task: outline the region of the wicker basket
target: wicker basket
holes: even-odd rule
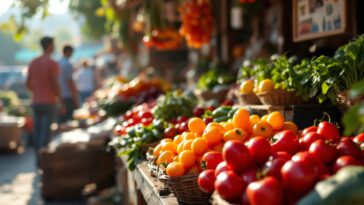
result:
[[[226,98],[227,94],[229,90],[229,88],[225,88],[221,89],[218,89],[220,90],[213,92],[215,91],[205,90],[195,90],[194,94],[196,95],[199,100],[204,101],[217,100],[215,101],[223,102]]]
[[[144,155],[148,152],[149,148],[157,146],[159,144],[159,140],[158,142],[156,142],[144,144],[141,145],[141,150],[143,155]]]
[[[294,92],[291,92],[283,90],[272,90],[274,91],[257,94],[261,102],[265,105],[272,105],[279,106],[292,105],[303,104],[305,103],[300,97],[296,96]]]
[[[262,104],[260,100],[256,94],[255,93],[243,94],[242,95],[239,91],[237,91],[233,93],[235,94],[235,95],[238,99],[240,104],[245,105],[260,105]]]
[[[174,177],[172,178],[165,175],[159,175],[159,179],[163,182],[167,184],[167,185],[171,190],[177,199],[179,203],[186,204],[209,204],[210,194],[205,193],[200,190],[197,182],[198,176],[199,175],[189,174],[188,175],[184,175],[179,177]]]
[[[341,112],[345,112],[346,111],[355,104],[362,102],[364,102],[364,96],[360,96],[360,97],[354,100],[349,98],[348,94],[348,90],[346,90],[336,93],[336,98],[338,105],[338,107]]]
[[[156,162],[157,158],[153,156],[152,150],[148,150],[146,154],[146,158],[148,162],[148,167],[152,177],[158,177],[158,172],[159,174],[160,169],[156,164]]]

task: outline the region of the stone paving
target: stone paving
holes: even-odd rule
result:
[[[85,203],[77,202],[43,202],[40,195],[39,182],[39,176],[37,176],[37,171],[35,159],[35,155],[32,149],[27,149],[24,153],[20,154],[12,153],[0,153],[0,205],[82,205]]]

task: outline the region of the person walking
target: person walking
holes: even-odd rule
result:
[[[35,127],[34,141],[35,150],[38,152],[40,148],[47,146],[50,140],[50,126],[55,120],[57,109],[57,102],[61,107],[61,112],[63,109],[63,104],[60,97],[60,92],[58,80],[59,72],[59,67],[57,62],[51,59],[51,55],[54,50],[54,39],[51,37],[44,37],[39,41],[43,50],[43,54],[30,62],[28,69],[28,73],[26,83],[27,88],[31,91],[32,95],[31,99],[32,103],[34,121]]]
[[[82,66],[75,72],[74,77],[74,81],[75,79],[77,89],[80,95],[80,98],[81,104],[85,102],[87,98],[91,96],[93,92],[96,88],[96,79],[94,70],[90,67],[88,61],[86,60],[82,62]]]
[[[65,106],[65,112],[59,116],[58,121],[58,123],[63,123],[71,119],[73,115],[73,111],[79,106],[79,98],[76,87],[75,83],[74,83],[72,75],[73,75],[73,67],[69,60],[70,60],[71,57],[73,53],[73,47],[69,45],[65,45],[63,48],[63,56],[61,60],[59,62],[60,70],[59,81],[62,99]]]

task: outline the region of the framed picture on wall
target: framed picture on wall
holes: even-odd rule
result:
[[[334,35],[342,34],[346,32],[348,27],[348,16],[347,12],[348,8],[348,0],[293,0],[293,40],[296,42]]]

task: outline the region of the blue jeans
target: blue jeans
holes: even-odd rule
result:
[[[32,106],[33,108],[33,115],[35,128],[34,131],[34,141],[33,139],[35,150],[38,152],[40,148],[47,146],[50,140],[51,131],[50,127],[53,122],[55,122],[57,106],[56,105],[48,104],[36,104]]]
[[[86,99],[92,95],[92,91],[79,91],[80,99],[80,105],[82,105],[86,100]]]
[[[63,100],[65,108],[65,113],[59,116],[58,119],[58,123],[63,123],[67,121],[72,119],[75,108],[76,107],[72,97],[68,97],[70,98],[63,98]]]

